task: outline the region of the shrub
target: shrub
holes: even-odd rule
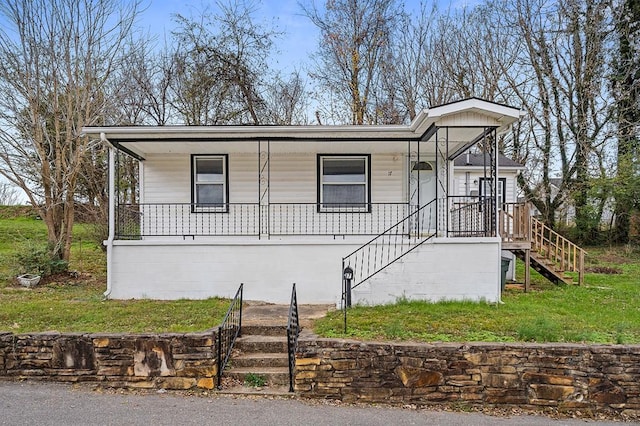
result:
[[[15,261],[19,274],[30,273],[46,276],[67,271],[68,269],[68,262],[64,260],[51,257],[51,252],[47,244],[38,243],[31,241],[24,241],[17,249],[15,255]]]

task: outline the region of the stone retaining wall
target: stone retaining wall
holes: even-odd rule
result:
[[[79,382],[93,381],[116,387],[180,389],[200,388],[209,389],[214,388],[217,369],[215,343],[215,333],[210,331],[202,333],[145,335],[123,334],[71,334],[49,333],[25,334],[0,333],[0,378],[19,379],[23,378],[58,381]]]
[[[640,345],[518,344],[444,344],[374,343],[301,336],[297,353],[295,387],[297,393],[302,397],[339,399],[346,402],[368,402],[414,404],[460,403],[472,405],[516,406],[533,408],[552,407],[562,410],[612,411],[629,416],[640,417]],[[114,387],[181,389],[213,389],[217,372],[215,330],[201,333],[145,335],[113,334],[71,334],[49,333],[26,334],[0,333],[0,379],[31,379],[76,382],[94,382]]]
[[[640,413],[640,346],[560,344],[448,344],[381,344],[342,340],[300,338],[297,354],[295,388],[300,395],[313,398],[331,398],[349,402],[388,402],[410,404],[460,403],[472,405],[518,406],[528,408],[554,407],[560,410],[614,411],[621,414],[637,417]]]

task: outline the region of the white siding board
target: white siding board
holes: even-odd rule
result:
[[[316,155],[312,153],[296,153],[298,154],[273,155],[270,160],[270,201],[273,203],[315,203],[317,199],[317,183],[316,176],[317,164]]]
[[[156,156],[148,158],[145,162],[144,171],[144,199],[146,203],[189,203],[191,195],[190,157],[182,155],[171,155],[169,156]]]
[[[437,124],[440,126],[458,126],[462,127],[485,126],[500,126],[500,123],[496,120],[488,116],[474,112],[469,111],[467,112],[459,113],[452,115],[446,116],[440,119]]]
[[[403,160],[404,156],[392,154],[388,155],[372,155],[371,162],[372,162],[371,169],[371,202],[376,203],[397,203],[406,202],[406,195],[405,182],[407,178]]]
[[[228,167],[229,177],[229,202],[234,203],[256,203],[259,201],[258,188],[258,159],[257,155],[229,154],[229,163]]]

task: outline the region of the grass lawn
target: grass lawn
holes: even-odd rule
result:
[[[322,336],[368,339],[431,341],[511,341],[617,343],[640,343],[640,248],[588,248],[586,282],[585,286],[555,286],[536,273],[532,271],[533,291],[507,290],[503,296],[503,304],[451,302],[436,304],[402,301],[395,304],[375,307],[355,307],[349,310],[348,333],[343,335],[342,312],[338,311],[316,322],[315,331]],[[25,240],[45,241],[46,237],[44,223],[31,217],[12,218],[0,214],[0,330],[18,333],[54,330],[62,332],[177,332],[202,331],[218,325],[227,309],[229,300],[215,298],[199,301],[103,300],[102,294],[105,289],[105,255],[90,236],[90,229],[84,225],[74,227],[74,239],[70,269],[81,273],[77,278],[65,275],[52,277],[34,289],[25,289],[12,282],[15,270],[10,258]],[[518,274],[522,277],[522,263]]]
[[[348,327],[346,336],[361,339],[407,340],[422,341],[480,341],[503,342],[521,341],[552,342],[623,343],[640,343],[640,249],[619,248],[588,248],[589,255],[586,260],[588,272],[583,286],[554,286],[532,270],[533,291],[525,293],[521,290],[507,290],[503,296],[503,304],[493,304],[462,302],[432,303],[400,301],[391,305],[372,307],[357,306],[348,311]],[[328,337],[345,337],[342,312],[334,312],[316,323],[316,333]],[[519,276],[522,277],[523,265],[519,263]]]
[[[103,296],[106,286],[106,264],[105,255],[99,246],[90,238],[90,227],[78,223],[74,228],[74,239],[70,269],[79,273],[78,277],[59,275],[45,278],[41,284],[32,289],[26,289],[14,283],[15,269],[12,260],[13,254],[23,244],[30,241],[46,242],[46,229],[43,222],[32,217],[3,218],[0,214],[0,331],[11,331],[15,333],[46,331],[73,332],[179,332],[202,331],[218,325],[228,309],[229,300],[214,298],[196,301],[185,300],[171,301],[131,300],[124,301],[104,300]]]

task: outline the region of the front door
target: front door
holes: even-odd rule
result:
[[[417,167],[414,161],[411,166],[410,185],[410,205],[417,207],[421,207],[429,204],[413,222],[413,228],[421,233],[432,232],[436,231],[436,202],[432,202],[436,197],[436,181],[435,168],[433,162],[421,161]]]

